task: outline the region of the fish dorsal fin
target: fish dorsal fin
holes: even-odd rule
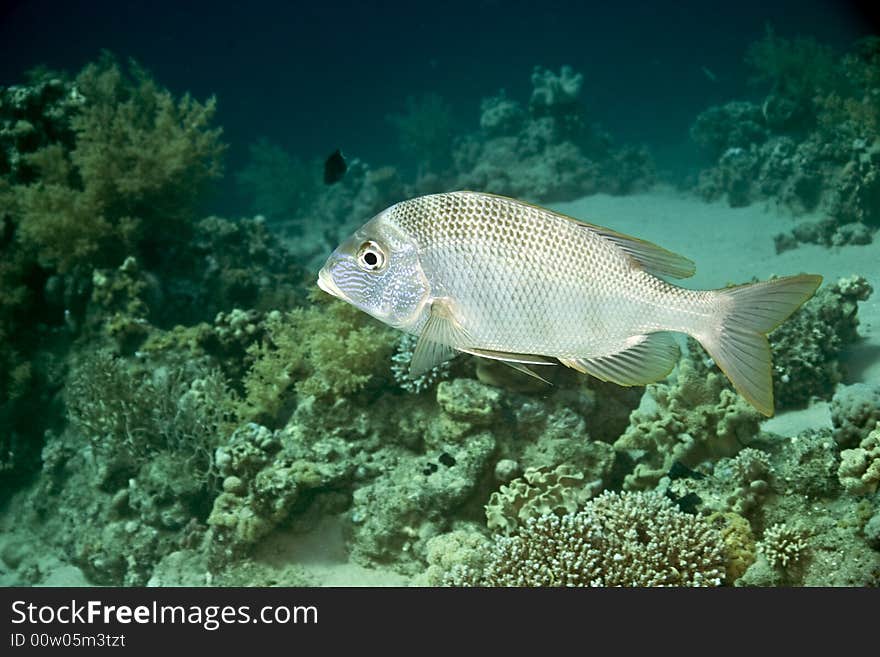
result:
[[[652,274],[677,278],[687,278],[693,275],[696,270],[694,262],[685,257],[670,251],[645,240],[614,231],[610,229],[571,218],[566,217],[580,226],[612,242],[620,248],[646,271]]]
[[[409,368],[409,375],[414,378],[428,371],[455,356],[457,349],[467,346],[471,341],[467,333],[454,316],[451,302],[443,297],[432,300],[428,318],[418,339]]]
[[[645,240],[627,235],[602,226],[589,223],[561,213],[550,210],[534,204],[494,194],[462,190],[456,194],[472,195],[492,197],[530,207],[540,212],[547,213],[571,222],[596,234],[612,242],[620,248],[641,267],[651,274],[676,278],[687,278],[694,275],[696,268],[694,263],[687,258]]]
[[[658,332],[629,338],[619,351],[605,356],[590,358],[559,358],[562,364],[581,372],[591,375],[603,381],[608,381],[624,386],[635,386],[646,385],[665,378],[673,368],[679,356],[679,347],[669,333]]]

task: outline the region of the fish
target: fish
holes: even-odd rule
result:
[[[346,161],[339,148],[326,158],[324,165],[324,176],[323,178],[325,185],[331,185],[340,181],[344,176],[347,171],[347,166]]]
[[[643,386],[666,378],[681,355],[673,333],[689,334],[699,342],[731,382],[736,391],[766,417],[774,414],[771,354],[767,335],[812,296],[823,280],[819,275],[801,274],[714,290],[690,290],[665,280],[689,278],[696,272],[693,261],[644,240],[511,198],[481,192],[457,191],[416,197],[392,205],[365,223],[331,253],[318,275],[317,284],[324,291],[352,305],[389,326],[418,336],[409,372],[414,377],[461,353],[503,361],[518,369],[559,364],[621,386]]]

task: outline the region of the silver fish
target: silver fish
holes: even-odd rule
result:
[[[392,205],[366,223],[332,253],[317,277],[320,288],[393,327],[419,336],[410,371],[415,376],[461,352],[502,360],[522,370],[527,365],[560,364],[624,386],[645,385],[665,378],[676,363],[680,352],[670,332],[686,333],[699,341],[745,399],[766,416],[774,414],[770,350],[766,336],[813,294],[823,280],[819,275],[799,275],[717,290],[688,290],[661,279],[690,277],[696,269],[691,261],[651,243],[510,198],[483,193],[461,191],[419,197]]]

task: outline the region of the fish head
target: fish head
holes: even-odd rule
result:
[[[405,331],[416,324],[428,300],[430,293],[428,282],[420,263],[416,241],[392,222],[389,216],[390,208],[372,219],[336,248],[319,272],[318,285],[324,291],[350,304],[389,325]]]

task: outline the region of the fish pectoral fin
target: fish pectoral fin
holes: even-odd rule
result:
[[[439,298],[432,301],[428,318],[417,342],[410,365],[409,372],[410,377],[416,377],[430,370],[440,364],[454,357],[457,350],[470,343],[470,339],[466,331],[454,316],[451,303],[446,299]]]
[[[679,356],[679,348],[672,336],[667,333],[659,332],[650,334],[635,336],[627,340],[620,350],[605,356],[590,358],[559,358],[562,364],[581,372],[591,375],[601,380],[615,383],[624,386],[640,386],[658,381],[666,377],[676,364]]]
[[[637,238],[600,226],[572,219],[582,227],[591,231],[612,242],[620,248],[644,270],[651,274],[676,278],[687,278],[693,275],[696,270],[694,262],[685,257],[670,251],[648,241]]]

